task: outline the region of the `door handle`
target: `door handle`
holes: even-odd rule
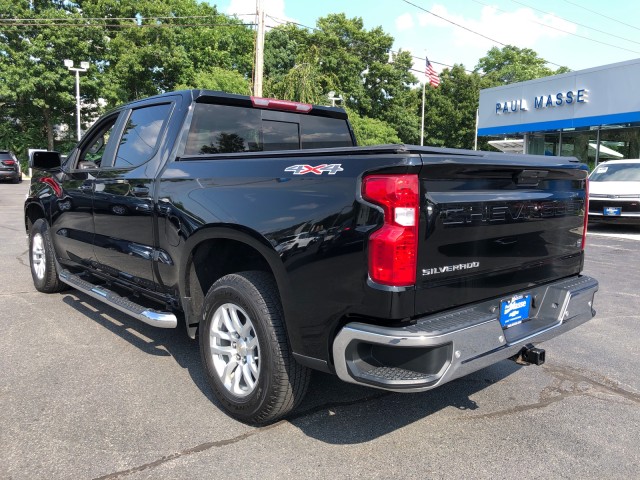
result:
[[[142,197],[143,196],[148,196],[149,192],[149,188],[148,187],[140,186],[135,186],[131,188],[131,191],[134,196]]]
[[[84,193],[89,193],[93,191],[93,184],[83,184],[79,186],[79,190]]]

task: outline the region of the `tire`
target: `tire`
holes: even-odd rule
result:
[[[309,383],[310,371],[297,363],[293,356],[289,345],[278,291],[273,277],[265,272],[248,271],[221,277],[209,290],[204,301],[204,314],[199,327],[199,337],[202,362],[212,390],[226,412],[236,419],[249,424],[262,425],[276,421],[296,408],[305,395]]]
[[[34,223],[30,231],[29,238],[29,253],[30,267],[34,285],[38,291],[46,293],[52,293],[59,292],[66,289],[66,285],[59,280],[54,251],[49,232],[49,226],[45,219],[40,218]]]

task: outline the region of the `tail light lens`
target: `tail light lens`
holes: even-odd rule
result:
[[[584,250],[586,245],[586,240],[588,223],[589,203],[589,180],[588,177],[585,181],[585,199],[584,218],[583,231],[582,236],[581,249]]]
[[[2,164],[6,166],[11,166],[15,165],[16,162],[13,160],[4,160],[3,159]]]
[[[362,193],[364,199],[383,208],[384,214],[384,225],[369,236],[369,276],[376,283],[392,286],[410,286],[415,284],[416,280],[418,236],[419,200],[419,188],[418,175],[374,175],[363,178]]]

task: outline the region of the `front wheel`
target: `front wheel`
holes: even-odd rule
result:
[[[48,293],[52,293],[59,292],[68,287],[59,280],[54,254],[54,251],[49,232],[49,226],[45,219],[40,218],[32,226],[29,235],[29,254],[30,266],[33,282],[36,289],[41,292]]]
[[[250,271],[225,276],[215,282],[205,297],[203,318],[200,323],[199,333],[202,362],[214,393],[226,411],[238,420],[253,424],[263,424],[272,422],[284,416],[295,408],[303,398],[309,383],[310,371],[295,361],[290,348],[277,288],[273,277],[265,272]]]

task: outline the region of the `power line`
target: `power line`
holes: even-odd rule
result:
[[[6,27],[15,27],[19,26],[24,27],[34,27],[38,28],[49,27],[92,28],[169,28],[192,27],[204,27],[208,28],[225,27],[255,26],[255,23],[245,23],[239,24],[235,23],[215,24],[202,23],[198,24],[170,24],[166,23],[148,24],[139,24],[135,23],[127,24],[93,24],[87,23],[83,24],[79,23],[42,23],[0,23],[2,25]]]
[[[212,18],[222,17],[222,15],[202,15],[200,16],[154,16],[146,17],[142,16],[138,17],[83,17],[51,18],[0,18],[0,22],[11,21],[54,21],[52,22],[58,21],[81,20],[90,21],[107,20],[111,21],[116,20],[128,20],[137,21],[147,19],[151,19],[155,20],[162,19],[185,19],[208,18]]]
[[[585,10],[600,16],[604,18],[608,19],[634,29],[639,30],[640,30],[640,28],[634,25],[629,24],[595,11],[585,7],[577,3],[568,0],[564,0],[565,2],[578,7]]]
[[[572,23],[581,27],[619,39],[633,43],[640,44],[640,42],[623,37],[601,30],[592,27],[573,21],[568,20],[552,13],[544,11],[526,4],[520,1],[516,0],[511,0],[515,3],[547,15],[550,15],[566,22]],[[610,44],[609,44],[592,39],[588,37],[581,36],[555,27],[552,27],[536,21],[535,23],[538,23],[544,26],[558,30],[571,35],[574,35],[580,38],[583,38],[610,46],[615,46]],[[640,53],[632,50],[627,50],[634,53]]]
[[[432,12],[426,9],[407,0],[401,0],[408,4],[442,20],[454,25],[476,35],[480,36],[493,42],[506,47],[507,45],[499,41],[461,25],[446,18]]]
[[[406,3],[415,7],[427,13],[440,19],[474,34],[489,40],[500,45],[504,47],[509,46],[501,42],[485,35],[470,29],[470,28],[461,25],[446,18],[436,14],[426,9],[407,0],[401,0]],[[563,66],[545,59],[541,59],[547,63],[559,67]]]

